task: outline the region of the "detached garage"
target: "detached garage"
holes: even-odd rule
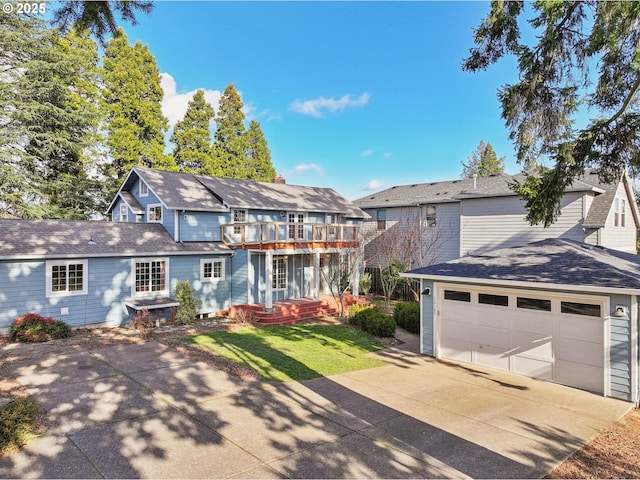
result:
[[[497,369],[562,384],[637,403],[639,398],[638,297],[640,293],[640,257],[625,253],[565,240],[551,239],[522,246],[499,250],[410,271],[402,275],[421,279],[421,350],[423,354]]]

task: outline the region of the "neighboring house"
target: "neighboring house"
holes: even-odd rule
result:
[[[564,238],[632,253],[636,253],[636,237],[640,222],[631,181],[625,174],[614,184],[602,184],[595,172],[587,172],[568,189],[561,202],[560,214],[556,222],[548,228],[528,225],[524,202],[509,188],[509,184],[523,179],[522,175],[497,174],[480,178],[397,186],[361,198],[352,202],[372,217],[363,226],[366,248],[365,259],[375,258],[388,242],[384,234],[395,227],[396,231],[386,237],[404,237],[397,232],[419,226],[422,238],[419,266],[452,260],[470,254],[519,245],[548,238]]]
[[[5,331],[17,315],[32,311],[62,319],[74,326],[105,323],[113,326],[125,323],[138,309],[176,306],[173,294],[177,280],[189,280],[203,302],[200,314],[215,314],[235,305],[262,303],[269,309],[274,301],[305,297],[318,298],[320,294],[328,291],[327,276],[321,273],[360,247],[360,225],[366,214],[331,189],[219,178],[133,167],[108,209],[112,222],[0,219],[0,332]]]
[[[640,256],[566,239],[548,239],[521,246],[499,249],[409,271],[401,275],[421,280],[421,353],[435,357],[453,360],[501,370],[567,385],[638,403],[640,394],[639,342]]]

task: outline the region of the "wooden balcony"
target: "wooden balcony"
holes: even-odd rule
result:
[[[301,249],[342,248],[357,247],[360,243],[360,225],[344,224],[292,223],[262,222],[255,223],[239,223],[223,225],[221,235],[222,241],[229,247],[259,249],[279,249],[292,248]]]

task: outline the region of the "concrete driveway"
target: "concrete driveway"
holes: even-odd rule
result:
[[[49,430],[15,455],[0,459],[0,478],[372,478],[527,478],[542,477],[597,434],[628,411],[632,405],[574,389],[499,372],[429,359],[416,354],[417,338],[408,336],[404,346],[377,354],[390,362],[386,366],[297,383],[278,384],[243,381],[179,354],[158,343],[111,347],[94,351],[60,351],[54,346],[7,345],[3,354],[10,354],[12,348],[38,349],[32,360],[16,364],[17,377],[49,412]]]

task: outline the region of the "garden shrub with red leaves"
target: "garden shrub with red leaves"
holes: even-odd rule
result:
[[[15,319],[11,325],[9,331],[9,337],[12,342],[32,343],[41,342],[46,342],[55,339],[71,337],[71,327],[66,323],[60,320],[56,320],[51,317],[46,317],[36,313],[27,313]]]

